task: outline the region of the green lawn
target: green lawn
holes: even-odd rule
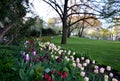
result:
[[[119,71],[119,75],[120,73],[120,41],[114,41],[98,40],[93,40],[82,38],[74,37],[68,38],[68,41],[66,45],[62,45],[60,44],[61,38],[62,37],[56,37],[51,41],[57,45],[61,45],[62,47],[66,49],[70,49],[78,53],[80,53],[76,55],[79,56],[77,57],[82,56],[79,54],[81,54],[85,55],[84,54],[88,56],[92,59],[95,59],[99,65],[100,64],[108,65],[113,66],[111,67]]]

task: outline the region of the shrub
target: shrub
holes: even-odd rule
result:
[[[13,67],[16,67],[16,62],[15,55],[16,57],[15,53],[16,54],[15,50],[17,50],[15,48],[17,47],[2,46],[4,45],[0,46],[0,66],[1,64],[0,69],[0,74],[1,78],[0,76],[0,81],[19,81],[16,79],[18,79],[17,75],[18,77],[17,73],[12,70]]]
[[[43,36],[47,36],[56,35],[55,31],[50,28],[46,29],[42,29],[42,34]]]

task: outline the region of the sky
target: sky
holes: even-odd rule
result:
[[[31,7],[31,8],[35,13],[37,15],[41,18],[46,22],[48,21],[48,18],[57,17],[58,16],[56,12],[51,8],[53,7],[51,7],[47,4],[41,0],[30,0],[30,2],[32,2],[34,6],[35,7]],[[25,16],[29,17],[27,16],[33,16],[29,13]]]

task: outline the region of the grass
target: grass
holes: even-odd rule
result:
[[[84,56],[84,54],[92,59],[96,60],[98,64],[101,64],[108,65],[112,66],[113,69],[118,70],[118,71],[120,75],[120,41],[115,41],[99,40],[92,40],[84,38],[73,37],[69,38],[68,37],[67,43],[66,45],[62,45],[60,44],[61,38],[62,37],[56,37],[51,41],[57,45],[59,45],[66,49],[70,49],[76,52],[77,52],[77,57],[80,57],[82,53]]]

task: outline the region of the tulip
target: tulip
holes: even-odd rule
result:
[[[112,69],[110,68],[112,67],[108,66],[106,67],[107,71],[110,71]]]
[[[76,62],[79,63],[80,61],[79,57],[78,59],[77,57]]]
[[[95,64],[95,60],[93,60],[92,63]]]
[[[98,69],[95,69],[94,72],[95,73],[97,74],[98,73]]]
[[[112,81],[119,81],[115,78],[112,78]]]
[[[81,56],[81,60],[84,60],[86,58],[82,57]]]
[[[69,61],[71,59],[68,58],[65,60]]]
[[[87,63],[83,63],[83,66],[87,66]]]
[[[113,77],[113,73],[110,73],[109,76],[112,77]]]
[[[25,60],[28,61],[30,60],[29,54],[26,54],[25,56]]]
[[[90,63],[90,60],[88,59],[87,58],[85,62],[88,64]]]
[[[84,77],[85,76],[85,72],[81,72],[80,75]]]
[[[75,55],[75,52],[73,52],[73,55]]]
[[[78,68],[81,68],[82,66],[83,65],[79,63],[77,64]]]
[[[108,75],[104,75],[104,81],[108,81]]]
[[[81,67],[82,72],[84,69],[84,67]]]
[[[73,63],[72,66],[75,67],[76,67],[76,63]]]
[[[33,51],[32,55],[33,54],[34,57],[36,55],[36,51]]]
[[[105,69],[104,68],[100,68],[100,73],[104,73]]]
[[[59,56],[55,56],[55,59],[59,58],[57,57]]]
[[[100,68],[96,65],[93,67],[96,69]]]
[[[90,78],[86,77],[85,76],[84,81],[89,81],[89,79]]]
[[[69,55],[70,55],[71,51],[69,49],[68,54]]]
[[[53,74],[56,72],[53,70],[50,72]]]
[[[62,59],[61,58],[57,58],[57,60],[60,64],[62,61]]]
[[[67,72],[63,72],[61,76],[62,78],[66,78],[67,76]]]

